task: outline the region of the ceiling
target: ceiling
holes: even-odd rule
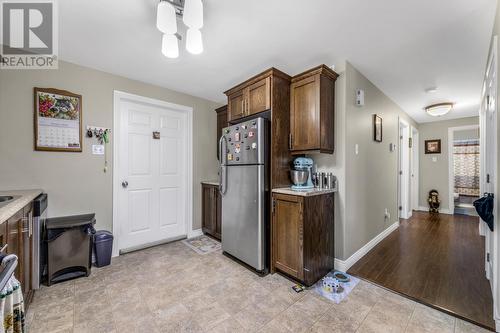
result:
[[[65,0],[59,2],[60,59],[161,86],[218,102],[224,102],[225,97],[222,92],[245,79],[273,66],[293,75],[321,63],[339,66],[346,60],[351,63],[418,122],[422,122],[477,115],[483,76],[495,14],[496,0],[424,0],[412,1],[390,0],[369,1],[361,0],[318,0],[314,1],[280,0],[267,1],[217,0],[204,0],[205,22],[202,30],[205,50],[202,55],[192,55],[181,49],[180,57],[174,60],[165,58],[161,52],[161,34],[155,27],[157,0]],[[457,104],[454,110],[444,117],[436,118],[427,116],[423,110],[425,105],[448,100]],[[425,89],[437,86],[437,93],[426,93]]]

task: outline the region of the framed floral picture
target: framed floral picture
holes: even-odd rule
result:
[[[82,96],[67,91],[49,88],[34,88],[34,149],[40,151],[55,151],[78,152],[82,152]]]
[[[440,154],[441,152],[441,140],[439,139],[434,139],[432,140],[425,140],[425,154]]]
[[[383,134],[382,119],[381,117],[375,114],[373,116],[373,140],[377,142],[382,142],[383,137],[382,134]]]

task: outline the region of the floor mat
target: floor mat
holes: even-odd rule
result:
[[[314,287],[315,292],[324,297],[338,304],[351,292],[358,283],[359,279],[352,276],[346,273],[342,272],[341,273],[349,278],[348,282],[343,282],[337,281],[339,287],[336,292],[332,290],[332,284],[335,279],[334,273],[340,271],[331,271],[322,279],[317,282]]]
[[[181,241],[187,246],[199,254],[203,255],[206,254],[221,250],[221,243],[205,235],[200,236],[189,239]]]

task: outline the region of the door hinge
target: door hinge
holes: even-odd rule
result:
[[[412,148],[412,138],[409,138],[409,148]]]
[[[490,183],[490,174],[487,174],[486,177],[486,182],[489,183]]]
[[[293,136],[291,132],[289,135],[289,149],[293,149]]]
[[[397,208],[401,211],[402,210],[402,206],[400,206]]]
[[[403,171],[401,169],[399,172],[399,175],[402,175],[403,173]]]
[[[272,212],[274,215],[275,209],[276,201],[274,198],[272,201]]]
[[[490,262],[490,253],[487,253],[486,256],[486,261],[489,262]]]

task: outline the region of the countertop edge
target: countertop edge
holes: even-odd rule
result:
[[[293,190],[289,187],[285,188],[278,188],[272,189],[272,193],[284,194],[291,195],[306,197],[321,195],[333,193],[334,193],[338,192],[336,188],[332,189],[316,189],[301,191],[299,191]]]
[[[13,216],[22,209],[29,203],[35,199],[39,195],[44,191],[40,189],[32,189],[30,190],[24,190],[0,191],[0,195],[20,195],[20,197],[6,205],[0,208],[0,224],[3,223]]]
[[[219,181],[202,181],[199,183],[203,184],[217,186],[219,186]]]

